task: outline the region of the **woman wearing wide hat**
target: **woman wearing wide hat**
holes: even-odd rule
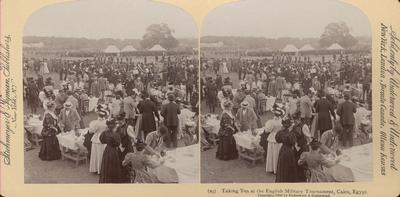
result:
[[[93,121],[89,123],[89,133],[93,133],[91,140],[90,162],[89,171],[92,172],[100,174],[101,165],[102,161],[103,153],[105,148],[105,144],[102,144],[100,140],[100,136],[103,132],[107,130],[106,120],[109,114],[107,110],[105,105],[98,105],[96,109],[96,113],[98,114],[98,119],[94,120]]]
[[[282,145],[282,144],[277,142],[275,137],[278,132],[282,129],[282,125],[281,122],[282,118],[285,114],[284,110],[281,105],[277,104],[275,104],[272,111],[274,114],[274,118],[266,122],[265,130],[268,134],[269,133],[267,141],[268,141],[268,146],[266,160],[266,172],[271,172],[275,174],[277,169],[278,158],[280,149]]]

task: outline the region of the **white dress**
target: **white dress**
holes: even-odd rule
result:
[[[226,63],[227,62],[223,62],[220,66],[220,71],[222,74],[226,74],[229,73]]]
[[[91,150],[90,161],[89,172],[96,172],[100,174],[101,167],[103,154],[106,144],[101,143],[99,138],[102,132],[103,132],[107,129],[106,120],[104,119],[100,119],[100,118],[96,120],[91,121],[89,125],[89,132],[94,133],[94,134],[91,140],[92,142],[92,146]]]
[[[279,154],[280,148],[281,150],[282,143],[277,143],[275,139],[275,137],[278,131],[280,131],[282,127],[281,120],[280,118],[276,118],[269,120],[266,122],[265,129],[266,132],[270,132],[270,134],[268,137],[268,146],[266,162],[266,172],[272,172],[275,174],[277,170],[277,166]]]
[[[50,73],[46,62],[44,62],[43,67],[43,74],[47,74]]]

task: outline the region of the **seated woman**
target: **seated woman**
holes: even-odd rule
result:
[[[324,172],[322,167],[325,167],[329,168],[333,166],[341,161],[338,159],[331,161],[326,159],[320,152],[321,143],[314,139],[310,144],[311,148],[312,149],[308,152],[303,152],[300,157],[298,161],[298,165],[308,164],[307,165],[308,169],[310,173],[308,180],[308,182],[328,182],[332,181],[332,180],[329,175],[328,175]]]
[[[138,140],[135,145],[136,151],[132,153],[128,153],[125,157],[126,158],[122,161],[122,165],[125,166],[130,164],[131,166],[130,177],[130,182],[133,183],[157,183],[159,182],[157,176],[150,171],[149,172],[149,168],[153,169],[159,166],[164,162],[162,161],[158,162],[154,160],[151,160],[150,156],[144,153],[145,149],[148,146],[142,140]]]
[[[192,145],[197,143],[196,129],[196,125],[194,121],[188,121],[185,123],[185,127],[183,129],[183,136],[182,138],[184,142],[185,146],[187,146]]]
[[[151,132],[146,136],[146,140],[145,141],[147,145],[145,148],[145,153],[151,155],[161,156],[160,153],[163,152],[163,144],[164,144],[163,140],[168,130],[164,125],[160,125],[159,129],[155,131]]]
[[[339,144],[339,137],[342,130],[342,129],[339,123],[337,122],[336,122],[333,129],[325,131],[321,136],[321,153],[325,154],[340,155]]]

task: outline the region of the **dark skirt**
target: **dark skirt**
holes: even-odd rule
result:
[[[131,168],[130,164],[125,166],[122,166],[122,162],[120,163],[121,173],[121,182],[124,183],[130,183],[130,174]],[[118,148],[119,157],[121,161],[124,160],[125,157],[128,153],[133,152],[134,152],[133,147],[130,143],[124,142],[126,140],[122,140],[122,146],[125,148],[124,151],[120,151]]]
[[[47,137],[43,137],[43,140],[41,144],[41,148],[39,154],[39,158],[43,160],[48,161],[57,160],[61,158],[61,153],[59,144],[58,140],[56,136],[45,136]]]
[[[121,181],[121,160],[120,160],[118,151],[117,147],[114,147],[107,145],[104,151],[102,160],[99,183],[120,183]]]
[[[322,135],[325,131],[330,130],[333,128],[332,121],[329,113],[319,113],[318,116],[317,123],[318,121],[317,129],[320,130],[320,134]]]
[[[156,124],[155,119],[153,113],[143,113],[142,116],[142,120],[141,129],[144,133],[145,137],[149,133],[156,130]]]
[[[277,168],[276,178],[275,182],[295,182],[298,180],[297,171],[297,162],[295,158],[295,150],[291,146],[283,145],[281,149],[280,150],[278,159]]]
[[[307,164],[304,163],[303,165],[297,165],[297,182],[307,182]],[[297,152],[296,150],[295,157],[295,161],[297,161],[299,160],[302,153],[308,151],[308,147],[307,146],[303,148],[300,148]]]
[[[238,153],[236,145],[236,142],[233,136],[234,135],[229,135],[225,136],[220,136],[216,154],[216,158],[220,159],[221,160],[230,160],[237,159],[238,157]]]

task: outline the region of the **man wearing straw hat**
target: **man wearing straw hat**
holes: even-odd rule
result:
[[[80,121],[81,119],[76,109],[74,108],[73,107],[72,103],[68,101],[67,100],[64,104],[64,108],[61,111],[59,117],[61,131],[66,132],[71,131],[71,130],[80,128]]]
[[[241,132],[246,131],[250,129],[254,129],[256,126],[257,115],[256,114],[253,109],[254,108],[251,108],[249,104],[246,100],[241,103],[241,108],[237,111],[236,116],[237,121],[238,119],[238,125],[240,129]]]

